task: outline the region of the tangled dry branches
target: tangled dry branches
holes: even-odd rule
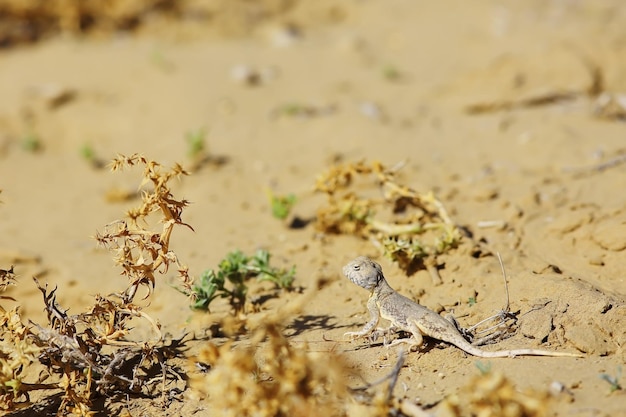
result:
[[[42,389],[63,390],[63,395],[58,414],[92,415],[91,406],[94,392],[102,395],[150,393],[155,382],[153,364],[161,365],[163,385],[168,373],[163,354],[164,344],[159,324],[145,312],[134,301],[138,288],[144,285],[148,290],[145,299],[151,297],[156,281],[155,274],[165,274],[172,264],[176,265],[183,288],[191,288],[192,282],[187,270],[170,247],[170,238],[175,226],[191,227],[182,221],[182,213],[188,202],[174,198],[168,185],[169,181],[187,173],[179,164],[168,170],[157,163],[136,154],[128,157],[120,156],[112,162],[113,171],[139,164],[144,166],[140,206],[128,211],[125,219],[111,223],[95,239],[114,253],[114,261],[128,279],[128,285],[124,291],[106,296],[96,295],[94,305],[84,313],[70,314],[57,303],[57,288],[49,289],[35,278],[36,284],[42,294],[48,321],[47,325],[33,324],[28,327],[23,324],[17,308],[8,311],[0,306],[0,384],[0,396],[2,407],[8,411],[30,404],[29,392]],[[0,271],[0,292],[14,282],[13,268]],[[24,372],[28,369],[40,369],[40,376],[34,376],[34,382],[28,382]],[[163,226],[158,233],[149,228],[154,216]],[[42,381],[48,378],[52,381],[44,385]]]
[[[391,259],[397,262],[405,270],[412,271],[424,264],[438,281],[435,267],[437,255],[444,253],[458,244],[461,238],[461,234],[443,205],[432,192],[420,193],[399,183],[396,177],[400,166],[389,169],[378,162],[371,163],[360,162],[334,166],[316,180],[315,191],[327,194],[327,205],[317,211],[316,227],[320,230],[329,233],[351,234],[375,241]]]

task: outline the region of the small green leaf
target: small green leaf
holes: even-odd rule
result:
[[[228,253],[224,259],[219,263],[219,269],[216,273],[212,268],[203,272],[193,290],[194,299],[192,303],[192,308],[208,310],[211,302],[216,298],[230,298],[231,305],[237,310],[243,308],[248,290],[245,282],[252,277],[257,277],[257,281],[270,281],[280,288],[290,288],[295,276],[295,265],[288,271],[276,268],[270,266],[270,255],[268,251],[259,249],[253,257],[248,257],[238,250]]]
[[[33,131],[24,136],[21,141],[21,147],[26,151],[33,153],[40,151],[42,147],[40,138]]]
[[[270,201],[272,212],[273,217],[282,220],[286,219],[297,200],[295,194],[289,194],[285,196],[281,196],[273,195],[270,191]]]
[[[196,157],[202,154],[206,149],[206,132],[204,128],[201,128],[195,131],[188,132],[185,137],[188,145],[187,153],[189,157]]]
[[[488,362],[484,363],[480,361],[477,361],[474,363],[475,365],[482,375],[488,374],[491,370],[492,366],[491,362]]]

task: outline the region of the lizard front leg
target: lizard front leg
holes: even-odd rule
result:
[[[380,319],[380,315],[378,307],[375,297],[373,295],[368,299],[367,306],[368,310],[371,316],[369,321],[360,331],[354,332],[348,332],[344,333],[344,338],[354,339],[370,334],[377,325]]]

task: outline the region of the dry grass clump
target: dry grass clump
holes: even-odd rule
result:
[[[139,286],[145,286],[148,290],[146,297],[150,296],[155,284],[155,272],[166,273],[171,264],[176,265],[183,291],[191,292],[192,280],[188,273],[188,268],[180,263],[175,253],[169,249],[169,241],[175,226],[184,226],[192,230],[191,226],[183,222],[181,217],[184,209],[189,203],[185,200],[175,200],[169,187],[169,180],[190,174],[177,164],[167,171],[157,162],[148,160],[141,155],[135,154],[129,157],[120,156],[111,163],[112,172],[139,164],[144,166],[142,185],[151,184],[151,189],[141,191],[142,203],[139,207],[128,210],[126,214],[127,220],[119,220],[106,226],[104,232],[96,234],[96,240],[102,245],[115,253],[114,262],[123,269],[122,274],[129,278],[130,283],[122,297],[125,303],[131,303]],[[155,232],[146,228],[153,213],[160,215],[158,221],[163,224],[161,232]]]
[[[330,23],[343,19],[344,10],[331,0],[308,2],[300,0],[154,0],[105,0],[101,1],[71,0],[0,0],[0,48],[26,42],[32,42],[61,33],[69,33],[77,35],[94,34],[109,36],[117,32],[147,30],[153,33],[161,33],[171,27],[181,29],[176,33],[210,33],[218,36],[235,37],[252,35],[258,27],[269,21],[276,21],[287,29],[318,24]]]
[[[234,346],[229,342],[218,347],[212,343],[208,343],[193,361],[196,371],[190,374],[190,385],[197,395],[207,398],[210,408],[216,415],[231,416],[344,416],[346,404],[350,401],[344,380],[345,370],[340,361],[328,352],[320,353],[308,352],[305,346],[297,347],[289,343],[281,333],[278,325],[270,322],[259,326],[245,345]]]
[[[440,408],[442,417],[457,417],[466,416],[489,417],[542,417],[548,415],[550,402],[550,398],[547,392],[540,392],[531,390],[524,392],[518,391],[508,379],[499,373],[486,373],[477,377],[469,384],[462,388],[459,393],[448,397],[443,401]]]
[[[461,233],[451,219],[442,203],[436,199],[432,192],[420,193],[399,183],[396,177],[399,167],[388,169],[378,162],[371,163],[359,162],[334,166],[316,180],[315,191],[327,194],[327,204],[317,210],[316,228],[327,233],[351,234],[372,240],[383,249],[384,253],[407,271],[413,271],[423,266],[431,268],[431,273],[435,274],[436,256],[456,247],[461,238]]]
[[[13,410],[22,404],[28,403],[29,399],[28,391],[41,385],[26,382],[26,371],[33,363],[37,363],[40,349],[33,339],[29,330],[22,322],[17,306],[8,311],[0,304],[0,410]],[[0,293],[4,292],[9,285],[15,285],[15,275],[12,267],[7,270],[0,270]],[[12,300],[11,297],[0,295],[0,300]]]
[[[33,324],[27,328],[21,321],[17,308],[8,311],[1,307],[0,374],[2,406],[9,411],[29,404],[29,391],[45,389],[62,390],[63,394],[58,414],[91,415],[92,396],[96,393],[108,396],[120,393],[150,395],[160,383],[164,389],[169,368],[165,361],[163,337],[159,325],[134,300],[140,286],[147,289],[146,299],[152,295],[157,273],[165,274],[172,265],[176,266],[183,288],[191,288],[192,281],[185,266],[181,264],[169,245],[173,227],[182,225],[191,228],[180,219],[187,201],[174,199],[168,185],[169,181],[187,173],[178,164],[167,170],[157,163],[135,154],[129,157],[120,156],[112,162],[112,171],[141,164],[144,168],[141,190],[142,204],[128,211],[125,220],[119,220],[106,226],[105,231],[96,236],[97,242],[113,251],[114,261],[129,281],[125,291],[105,296],[96,294],[94,305],[84,312],[71,315],[57,303],[57,288],[50,290],[34,279],[42,294],[48,319],[48,325]],[[12,268],[0,272],[0,291],[15,281]],[[40,371],[37,381],[30,383],[24,381],[25,368],[30,368],[30,375],[37,375],[34,368]],[[151,229],[150,225],[155,219],[163,225],[159,232]]]
[[[0,38],[1,44],[36,40],[45,35],[60,31],[69,32],[83,32],[96,29],[109,31],[133,29],[152,13],[175,10],[177,1],[171,0],[109,0],[105,1],[63,0],[0,0],[0,26],[3,30]]]

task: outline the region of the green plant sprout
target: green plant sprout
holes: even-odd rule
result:
[[[491,372],[492,365],[491,362],[486,362],[476,361],[474,363],[476,367],[479,371],[481,375],[485,375]]]
[[[22,139],[20,143],[23,150],[31,153],[35,153],[41,151],[42,147],[41,140],[37,134],[33,132],[28,132]]]
[[[610,393],[620,390],[624,389],[623,388],[619,381],[621,378],[622,370],[621,366],[618,366],[617,369],[615,377],[604,373],[599,375],[600,378],[610,384]]]
[[[203,155],[206,150],[206,131],[204,128],[200,128],[200,129],[193,131],[187,133],[185,137],[188,145],[187,153],[190,158],[196,158]]]
[[[106,165],[103,160],[98,157],[95,150],[92,145],[88,143],[84,143],[80,149],[80,153],[81,157],[94,167],[99,169],[104,167]]]
[[[193,290],[194,301],[191,308],[205,310],[209,310],[210,303],[217,298],[227,298],[236,311],[240,311],[244,308],[248,288],[245,283],[249,278],[256,277],[258,281],[270,281],[280,288],[285,289],[290,288],[293,282],[296,270],[294,265],[289,271],[270,266],[270,253],[265,250],[258,250],[253,257],[246,256],[241,251],[237,250],[229,253],[219,264],[217,271],[210,269],[203,272],[199,278],[199,282],[194,285]]]
[[[280,107],[279,113],[289,116],[294,116],[305,115],[310,112],[310,108],[303,104],[297,103],[287,103]]]
[[[86,160],[91,162],[95,160],[96,156],[95,151],[92,146],[88,143],[84,143],[80,149],[80,155]]]
[[[386,65],[382,68],[382,74],[385,79],[389,81],[398,81],[401,77],[401,73],[398,68],[390,64]]]
[[[165,72],[173,72],[176,68],[174,64],[171,60],[167,58],[163,52],[159,50],[154,50],[151,54],[150,59],[153,64],[157,67]]]
[[[296,196],[291,193],[287,195],[275,195],[270,189],[267,192],[271,207],[273,217],[282,220],[286,219],[297,200]]]

